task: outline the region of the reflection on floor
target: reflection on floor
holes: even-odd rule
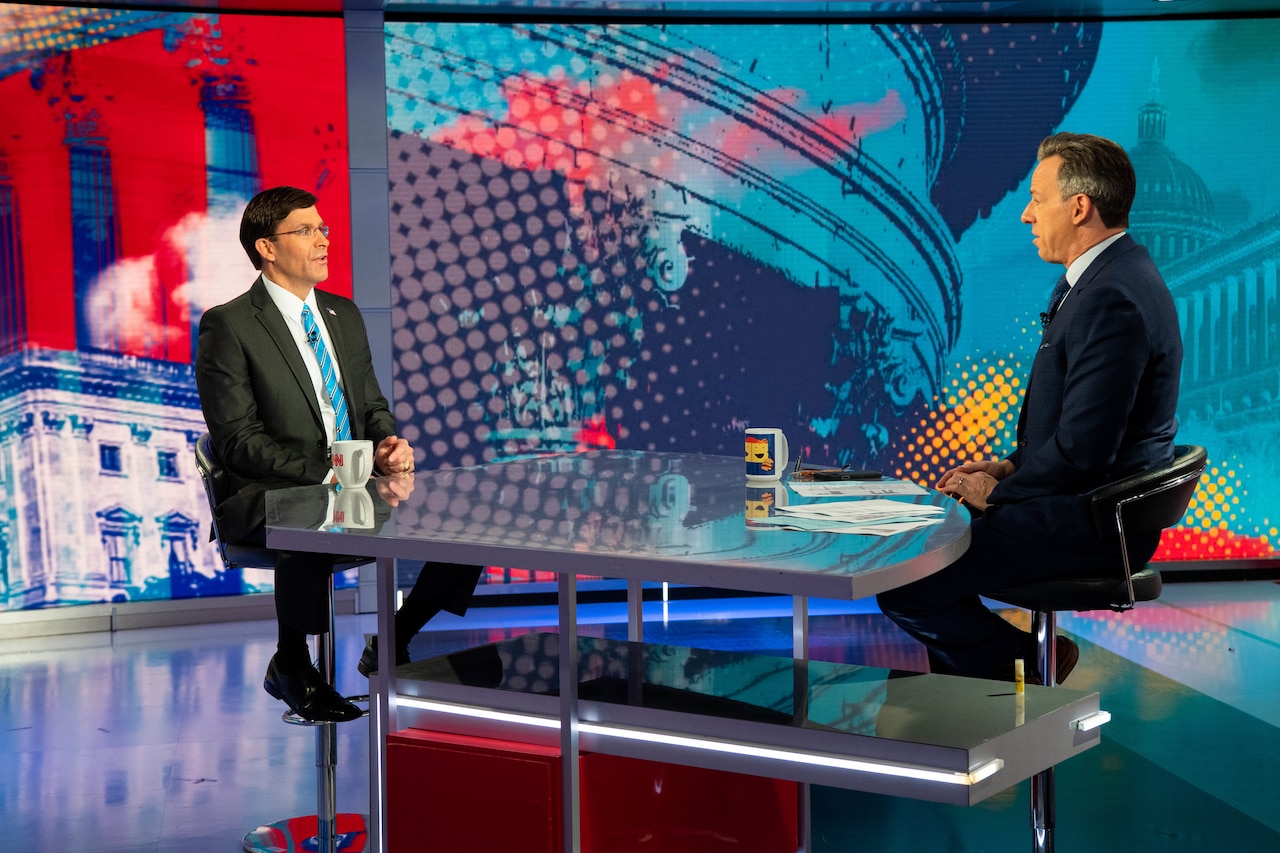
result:
[[[69,853],[238,851],[241,836],[255,825],[316,810],[312,732],[280,722],[281,705],[262,692],[261,678],[274,647],[273,623],[252,622],[0,643],[0,848]],[[1079,640],[1083,654],[1069,686],[1101,692],[1102,706],[1113,713],[1100,746],[1061,766],[1058,775],[1058,846],[1063,851],[1280,851],[1280,812],[1275,793],[1275,762],[1280,753],[1280,584],[1255,582],[1170,585],[1162,599],[1128,615],[1078,614],[1063,617],[1061,627]],[[819,788],[813,790],[814,853],[858,851],[1011,851],[1030,847],[1027,782],[969,809]],[[646,608],[646,640],[684,645],[790,654],[789,602],[775,599],[695,601]],[[844,605],[811,602],[812,657],[909,669],[924,668],[923,653],[865,602]],[[414,642],[414,657],[428,656],[554,626],[554,608],[475,608],[466,619],[440,618]],[[341,727],[339,801],[342,811],[365,811],[368,803],[366,722]],[[371,616],[339,619],[340,686],[347,692],[364,692],[355,666]],[[594,604],[581,609],[581,633],[625,639],[622,607]]]

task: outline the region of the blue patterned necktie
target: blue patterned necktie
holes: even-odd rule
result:
[[[344,393],[337,379],[333,363],[309,306],[304,304],[302,311],[302,321],[309,345],[315,354],[320,366],[323,384],[330,398],[335,414],[335,440],[347,440],[351,439],[350,421]]]
[[[1070,285],[1065,274],[1057,282],[1051,294],[1048,306],[1048,310],[1040,315],[1041,322],[1043,327],[1047,327],[1056,313],[1063,299],[1070,288]]]

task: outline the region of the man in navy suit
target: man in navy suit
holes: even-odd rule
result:
[[[412,476],[414,449],[397,434],[394,418],[376,380],[364,322],[354,302],[314,288],[328,278],[328,229],[317,211],[315,195],[293,187],[277,187],[258,194],[247,205],[240,225],[240,242],[260,275],[245,294],[205,312],[200,324],[195,373],[202,407],[214,451],[228,473],[232,494],[216,508],[219,533],[230,543],[265,545],[265,494],[268,490],[332,481],[329,448],[337,436],[371,440],[375,446],[375,474]],[[306,636],[328,631],[328,577],[334,557],[281,550],[275,566],[275,598],[280,639],[263,683],[267,691],[305,719],[342,722],[362,713],[326,683],[312,663]],[[479,567],[429,563],[397,618],[397,661],[407,663],[409,638],[440,608],[464,613],[480,571]],[[366,649],[360,671],[376,668],[376,654]]]
[[[1109,482],[1172,463],[1182,351],[1179,323],[1171,295],[1146,250],[1125,233],[1137,183],[1130,160],[1118,144],[1096,136],[1060,133],[1042,141],[1031,183],[1031,198],[1022,215],[1043,260],[1066,267],[1044,316],[1044,337],[1033,362],[1018,422],[1016,449],[1004,459],[966,462],[943,473],[936,488],[964,500],[975,514],[970,548],[958,561],[934,575],[877,597],[883,613],[927,646],[932,671],[998,679],[1012,677],[1014,659],[1035,660],[1033,638],[981,605],[980,593],[1097,569],[1101,560],[1122,564],[1118,546],[1099,541],[1089,521],[1086,492]],[[1057,637],[1057,682],[1061,682],[1078,660],[1079,650],[1067,637]],[[1129,542],[1139,561],[1151,557],[1159,543],[1159,532]]]

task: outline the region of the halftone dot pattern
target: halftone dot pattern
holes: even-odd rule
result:
[[[653,457],[624,464],[599,477],[578,470],[579,464],[591,469],[591,451],[586,451],[577,463],[551,458],[526,466],[463,469],[455,473],[450,487],[442,487],[397,507],[397,520],[407,529],[421,528],[446,531],[460,541],[490,542],[494,525],[504,528],[503,539],[514,547],[526,544],[553,550],[573,550],[582,545],[603,546],[619,554],[648,553],[655,539],[677,541],[686,524],[695,525],[742,511],[741,468],[736,465],[730,478],[719,459],[705,466],[694,456],[673,462]],[[695,507],[690,505],[686,476],[713,484]]]
[[[1272,557],[1276,555],[1276,550],[1267,538],[1256,536],[1245,536],[1222,527],[1206,529],[1183,526],[1164,531],[1154,561],[1173,561],[1215,559],[1246,559]]]
[[[653,287],[646,237],[652,223],[643,202],[622,191],[584,193],[581,207],[571,204],[563,177],[547,169],[527,171],[414,136],[391,135],[392,287],[395,415],[405,438],[415,446],[422,466],[468,465],[522,453],[576,449],[585,424],[592,424],[594,444],[610,426],[625,436],[624,420],[648,418],[646,397],[625,394],[636,386],[638,365],[658,360],[644,338],[641,315],[658,312],[667,299]]]
[[[1228,526],[1240,527],[1242,521],[1239,515],[1241,501],[1245,493],[1243,481],[1235,467],[1210,465],[1204,473],[1189,505],[1182,527],[1164,532],[1156,560],[1245,559],[1276,556],[1272,543],[1277,534],[1276,527],[1263,524],[1268,528],[1253,536],[1232,531]]]
[[[592,79],[589,99],[579,89],[531,76],[507,76],[498,87],[507,106],[506,123],[496,128],[485,115],[463,115],[446,127],[432,129],[434,141],[501,163],[511,170],[552,170],[565,178],[564,189],[573,208],[584,205],[585,191],[608,192],[616,159],[634,157],[641,138],[620,114],[664,126],[672,120],[669,107],[660,100],[665,87],[640,75],[604,73]],[[655,174],[679,176],[682,165],[678,152],[660,147],[647,152],[645,170]],[[436,95],[445,99],[460,93],[449,86]],[[541,50],[554,52],[559,50],[550,42],[541,42]]]
[[[895,476],[930,487],[944,471],[963,460],[1002,457],[1013,445],[1022,393],[1023,366],[1014,359],[992,358],[956,365],[944,399],[897,443],[901,446],[894,471]],[[1158,561],[1265,558],[1277,555],[1272,543],[1279,531],[1269,524],[1252,536],[1232,531],[1241,525],[1240,509],[1245,487],[1235,467],[1209,466],[1191,500],[1182,525],[1165,531],[1154,559]]]
[[[943,472],[963,460],[998,457],[1002,447],[1011,447],[1022,393],[1022,366],[1008,359],[992,357],[969,365],[957,365],[940,406],[933,412],[929,413],[900,440],[894,476],[931,486]]]
[[[1209,530],[1238,520],[1237,515],[1241,485],[1234,470],[1226,469],[1210,465],[1202,475],[1199,485],[1189,505],[1186,519],[1188,526]]]
[[[428,237],[392,249],[395,285],[396,412],[430,464],[466,464],[514,454],[578,448],[588,430],[604,445],[730,450],[749,423],[786,426],[798,450],[823,460],[860,463],[928,483],[958,459],[999,455],[1011,448],[1022,379],[1040,335],[1033,316],[1019,319],[1025,342],[1004,367],[995,356],[940,380],[934,374],[946,353],[941,348],[927,364],[928,382],[918,383],[877,349],[874,331],[896,332],[899,318],[874,316],[847,296],[835,312],[804,310],[793,293],[771,300],[749,258],[724,257],[735,269],[713,266],[714,248],[698,248],[698,275],[662,277],[650,251],[688,247],[711,231],[703,222],[687,229],[669,208],[657,204],[670,228],[664,239],[653,239],[654,215],[629,195],[656,204],[650,183],[627,172],[680,186],[689,175],[689,150],[654,142],[649,129],[705,130],[675,123],[683,104],[669,66],[652,75],[643,62],[629,66],[623,38],[610,42],[615,52],[583,50],[559,28],[524,30],[518,38],[539,44],[538,52],[511,49],[513,32],[462,29],[449,36],[472,32],[434,66],[419,53],[405,52],[406,89],[457,110],[452,118],[393,125],[431,135],[432,143],[393,133],[390,154],[429,159],[429,168],[391,169],[396,226]],[[991,172],[958,167],[959,156],[939,173],[929,195],[956,235],[973,219]],[[1000,41],[968,56],[984,60],[963,73],[967,84],[995,85],[1003,73],[1024,72],[1016,43]],[[1052,36],[1073,48],[1065,61],[1035,65],[1062,84],[1090,66],[1098,32],[1054,29]],[[809,333],[771,340],[780,310],[786,318],[807,318]],[[430,70],[432,79],[418,92],[408,81],[408,69]],[[486,58],[485,73],[464,72],[458,57]],[[1234,508],[1215,498],[1214,513],[1239,525]],[[1041,105],[1060,118],[1070,101],[1047,99]],[[796,357],[803,345],[825,350],[821,360]],[[775,403],[756,389],[785,388]],[[780,383],[770,377],[779,364],[790,374]],[[957,42],[938,43],[949,62]],[[959,67],[934,62],[945,79]],[[1009,176],[1021,175],[1016,158],[1008,158]],[[416,101],[409,96],[400,107],[416,115]],[[811,389],[822,389],[822,399],[799,399]],[[970,50],[981,33],[964,32]],[[954,190],[969,181],[979,195]],[[946,210],[948,199],[963,199],[961,208]],[[436,50],[426,27],[422,46]],[[816,302],[827,296],[805,283]],[[665,35],[654,48],[669,49]]]

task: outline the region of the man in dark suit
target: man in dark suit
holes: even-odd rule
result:
[[[1171,295],[1146,250],[1125,233],[1136,186],[1134,171],[1125,151],[1113,141],[1090,135],[1059,133],[1042,141],[1022,222],[1030,224],[1041,259],[1067,267],[1044,315],[1043,340],[1034,359],[1019,418],[1016,449],[1004,459],[967,462],[943,473],[936,487],[965,501],[975,514],[970,548],[958,561],[934,575],[877,597],[883,613],[927,646],[932,671],[990,678],[1010,678],[1014,659],[1035,660],[1033,638],[981,605],[979,593],[1096,569],[1102,560],[1122,566],[1118,546],[1102,543],[1091,528],[1085,494],[1098,486],[1172,462],[1182,350],[1179,324]],[[1067,637],[1057,637],[1057,681],[1061,682],[1078,660],[1079,650]],[[1150,558],[1159,543],[1158,532],[1129,543],[1139,560]]]
[[[249,202],[242,217],[239,240],[260,275],[245,294],[205,312],[201,320],[195,370],[202,407],[214,451],[227,470],[233,494],[216,508],[219,532],[231,543],[265,544],[265,493],[272,489],[329,482],[333,478],[328,449],[337,438],[368,439],[375,444],[375,474],[410,476],[414,466],[413,447],[396,433],[395,421],[375,377],[366,330],[359,310],[352,301],[314,288],[328,278],[328,229],[317,211],[315,195],[295,188],[279,187],[262,192]],[[275,597],[280,639],[264,680],[265,689],[305,719],[335,721],[354,719],[362,713],[324,681],[312,663],[306,635],[328,631],[327,585],[334,559],[323,555],[281,551],[275,566]],[[405,663],[409,638],[440,608],[464,613],[480,568],[429,563],[397,619],[397,660]]]

